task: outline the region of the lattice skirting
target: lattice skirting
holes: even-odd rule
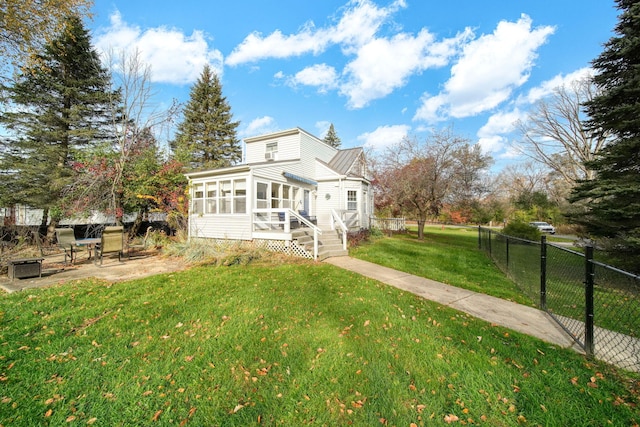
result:
[[[275,240],[260,239],[256,239],[252,242],[258,247],[264,248],[271,251],[284,253],[288,255],[296,256],[309,259],[313,259],[313,254],[297,244],[295,241]]]

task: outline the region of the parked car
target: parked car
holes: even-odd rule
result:
[[[550,224],[546,222],[530,222],[529,225],[537,228],[542,232],[546,233],[555,234],[555,227]]]

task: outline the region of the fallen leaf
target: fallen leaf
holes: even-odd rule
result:
[[[90,425],[94,424],[97,420],[97,417],[94,417],[87,420],[87,424]]]
[[[151,419],[151,421],[158,421],[159,418],[163,411],[162,410],[158,410],[153,416]]]
[[[369,326],[370,322],[371,321],[367,320],[364,322],[364,326],[366,327]]]
[[[240,404],[238,404],[238,406],[237,404],[233,410],[233,413],[236,413],[244,407],[244,405]]]
[[[67,416],[66,422],[68,423],[73,422],[76,418],[76,416],[72,415],[68,417]]]
[[[46,411],[44,416],[46,417],[50,417],[52,415],[53,411],[54,410],[50,409]]]
[[[452,414],[451,414],[444,416],[444,421],[449,424],[453,422],[457,422],[459,419],[456,415]]]

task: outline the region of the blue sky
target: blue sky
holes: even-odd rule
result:
[[[246,137],[298,126],[322,138],[332,122],[344,148],[367,146],[379,151],[407,136],[425,138],[432,130],[450,126],[495,158],[497,167],[517,160],[511,145],[519,139],[513,122],[526,119],[526,112],[537,101],[549,95],[553,88],[590,73],[590,63],[602,50],[602,45],[612,37],[618,14],[613,0],[454,0],[437,2],[429,0],[278,0],[237,0],[230,2],[202,0],[95,0],[93,20],[87,23],[98,49],[118,51],[137,48],[143,60],[150,65],[157,106],[168,105],[172,99],[187,103],[190,89],[207,63],[218,73],[235,119],[240,121],[239,137]]]

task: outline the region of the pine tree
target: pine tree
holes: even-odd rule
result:
[[[338,148],[341,146],[341,139],[338,137],[334,127],[333,123],[331,123],[328,131],[323,140],[326,144],[330,145],[331,147]]]
[[[45,209],[44,222],[48,219],[46,213],[51,213],[53,217],[60,217],[64,207],[60,205],[62,190],[74,180],[73,165],[78,152],[109,138],[108,124],[112,119],[111,103],[118,100],[119,93],[109,92],[110,75],[102,66],[97,53],[92,47],[89,34],[78,16],[70,16],[66,21],[63,30],[57,38],[45,45],[42,52],[34,54],[32,65],[21,72],[12,86],[4,87],[12,107],[0,115],[0,123],[10,131],[12,136],[3,140],[0,155],[0,201],[4,206],[18,203]],[[54,220],[49,228],[56,227]]]
[[[586,105],[586,110],[590,118],[585,125],[593,132],[611,132],[614,136],[612,142],[601,151],[595,160],[587,163],[588,167],[596,172],[596,179],[581,182],[571,197],[571,202],[585,202],[586,210],[573,218],[595,236],[616,238],[618,244],[635,254],[640,255],[640,87],[637,83],[640,79],[640,2],[628,0],[616,0],[621,13],[615,30],[618,35],[608,41],[603,52],[592,63],[597,72],[594,81],[603,92]]]
[[[178,125],[175,139],[171,144],[175,158],[184,163],[193,169],[214,168],[228,166],[241,161],[241,148],[235,132],[240,122],[233,122],[231,109],[225,97],[222,96],[222,89],[219,79],[206,64],[198,80],[190,92],[190,99],[185,108],[183,121]]]

